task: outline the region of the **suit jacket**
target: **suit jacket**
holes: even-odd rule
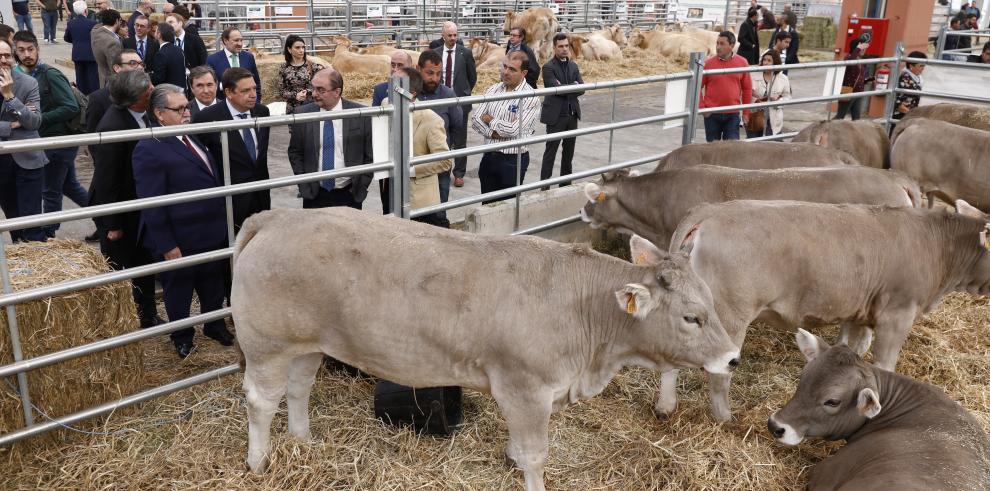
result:
[[[250,71],[256,83],[257,100],[261,102],[261,82],[254,56],[250,53],[242,50],[238,55],[240,67]],[[218,80],[222,80],[222,75],[230,66],[229,60],[226,56],[226,51],[222,49],[207,57],[206,64],[213,68]],[[217,99],[221,100],[225,99],[222,87],[218,85],[217,95]]]
[[[211,188],[222,186],[219,169],[204,146],[195,135],[189,135],[190,140],[203,151],[207,160],[206,164],[175,137],[141,140],[135,148],[133,156],[133,173],[138,197],[143,198]],[[220,248],[226,244],[227,236],[225,202],[222,197],[142,210],[140,214],[140,234],[146,247],[158,255],[162,255],[178,246],[184,254]]]
[[[38,130],[42,122],[40,95],[37,81],[31,76],[12,70],[14,96],[11,100],[5,101],[0,106],[0,116],[4,116],[10,111],[18,111],[21,115],[17,118],[21,126],[17,128],[11,128],[11,121],[0,121],[0,141],[12,141],[39,138]],[[44,167],[48,161],[42,149],[37,151],[21,152],[12,154],[13,159],[19,167],[26,169],[36,169]],[[24,105],[30,103],[37,109],[33,111]]]
[[[93,92],[88,96],[88,100],[86,116],[86,133],[94,133],[103,116],[112,106],[109,96],[109,92],[107,86]]]
[[[154,85],[165,83],[173,84],[181,88],[186,88],[185,62],[182,51],[175,45],[171,43],[163,43],[155,55],[151,68],[150,77]]]
[[[191,118],[195,118],[195,116],[201,112],[201,111],[195,97],[188,97]],[[214,105],[220,102],[219,99],[215,99]]]
[[[542,105],[540,120],[542,124],[553,125],[557,123],[561,115],[565,113],[568,106],[579,120],[581,116],[579,97],[584,91],[560,95],[545,95]],[[554,57],[544,65],[542,71],[545,87],[549,88],[576,83],[584,83],[578,67],[574,61],[569,58],[565,63]]]
[[[145,41],[145,55],[143,59],[145,66],[145,71],[151,74],[154,59],[160,48],[160,42],[148,36]],[[131,49],[137,51],[137,40],[133,35],[123,41],[122,46],[125,49]]]
[[[288,151],[289,161],[295,175],[319,171],[320,167],[320,126],[322,122],[294,123],[290,129],[291,135]],[[351,118],[342,121],[342,151],[346,167],[373,163],[372,131],[370,118]],[[373,173],[351,176],[351,192],[356,202],[363,202],[367,195],[367,190],[373,178]],[[319,189],[319,182],[299,183],[299,191],[304,199],[312,199],[317,196]],[[309,103],[297,108],[293,114],[319,112],[320,108],[314,103]],[[342,99],[342,110],[363,107],[363,105]]]
[[[134,10],[128,18],[127,21],[128,34],[128,38],[131,39],[135,37],[135,30],[134,25],[138,15],[145,15],[139,10]]]
[[[418,156],[449,151],[443,119],[432,111],[417,111],[412,114],[411,123],[413,150],[413,156]],[[440,198],[438,174],[449,171],[452,167],[452,159],[448,159],[420,164],[414,167],[414,175],[411,179],[410,192],[410,206],[415,209],[437,204],[441,202]]]
[[[197,66],[205,65],[207,60],[207,51],[204,42],[196,32],[184,30],[185,34],[183,49],[185,60],[185,67],[190,69]]]
[[[524,42],[520,44],[518,49],[524,52],[528,58],[526,81],[532,88],[536,89],[538,80],[540,76],[540,66],[537,57],[530,47]],[[508,44],[505,49],[506,54],[508,54],[510,50]]]
[[[127,141],[126,142],[104,143],[91,148],[93,152],[94,171],[90,191],[90,205],[98,205],[136,199],[136,193],[132,165],[132,157],[137,141]],[[139,212],[134,211],[95,218],[100,231],[124,230],[124,239],[134,244],[138,243]],[[141,127],[126,108],[111,107],[102,117],[96,128],[100,132],[138,129]]]
[[[78,62],[88,61],[92,62],[96,60],[91,45],[91,32],[98,23],[82,16],[76,16],[67,23],[65,32],[63,37],[64,41],[72,44],[71,60]]]
[[[739,46],[737,54],[745,58],[750,65],[754,65],[758,63],[759,59],[759,41],[757,31],[757,26],[747,18],[740,26],[738,38]]]
[[[122,49],[121,41],[116,35],[103,27],[102,24],[97,24],[91,31],[91,46],[98,69],[100,85],[102,87],[106,85],[110,77],[113,73],[112,68],[113,62]]]
[[[452,87],[457,97],[470,96],[477,81],[477,76],[475,62],[471,50],[460,44],[456,44],[454,52],[454,63]],[[435,50],[442,58],[446,57],[446,45],[442,45]],[[441,84],[444,76],[441,73]]]
[[[269,127],[256,130],[256,140],[257,160],[252,162],[240,132],[232,132],[228,133],[230,171],[231,184],[237,184],[268,179],[267,154],[269,138]],[[235,227],[239,229],[245,219],[251,215],[271,208],[270,190],[252,192],[233,196],[233,214]],[[197,113],[191,122],[196,123],[224,121],[231,121],[233,118],[226,103],[218,100],[218,103]],[[207,133],[200,136],[201,140],[221,168],[220,174],[223,175],[221,138],[219,133]],[[259,104],[250,110],[251,117],[265,117],[270,115],[268,108]]]
[[[373,87],[373,95],[372,102],[371,106],[377,106],[381,105],[383,101],[387,100],[389,95],[389,82],[387,81],[378,84]]]

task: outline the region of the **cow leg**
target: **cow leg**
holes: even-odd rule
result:
[[[907,338],[916,316],[917,308],[911,307],[882,314],[878,319],[876,325],[876,342],[873,349],[874,359],[874,365],[884,370],[895,371],[897,359],[904,342]]]
[[[243,386],[246,394],[248,421],[248,452],[247,463],[252,472],[259,473],[264,471],[268,464],[268,458],[270,439],[271,423],[280,401],[286,390],[286,377],[290,359],[286,358],[267,359],[265,364],[247,362]]]
[[[873,339],[873,329],[869,327],[851,323],[843,322],[841,325],[839,344],[845,344],[862,357],[869,349]]]
[[[660,396],[654,408],[654,414],[658,419],[665,420],[676,410],[677,404],[677,392],[676,392],[679,370],[674,369],[662,373],[661,377]]]
[[[548,451],[548,431],[549,421],[552,410],[552,393],[544,388],[532,389],[525,387],[506,386],[497,388],[493,385],[492,392],[508,425],[509,439],[506,449],[506,454],[523,471],[526,491],[541,491],[545,489],[543,478],[544,467]]]
[[[315,376],[323,361],[323,353],[312,353],[296,357],[292,362],[289,370],[287,391],[288,429],[290,433],[300,439],[308,441],[312,438],[310,428],[308,409],[310,395],[315,381]]]
[[[731,412],[728,397],[729,389],[731,382],[731,374],[715,374],[709,373],[709,386],[713,418],[719,423],[731,420]]]

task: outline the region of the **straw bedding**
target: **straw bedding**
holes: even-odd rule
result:
[[[264,475],[252,475],[245,472],[247,423],[239,374],[144,404],[134,415],[116,416],[96,429],[113,435],[90,437],[32,453],[20,448],[0,448],[6,472],[0,478],[0,489],[39,489],[71,486],[84,488],[331,489],[519,489],[522,475],[504,462],[503,453],[508,430],[490,396],[469,392],[465,396],[465,425],[450,439],[418,437],[409,431],[384,426],[372,417],[372,381],[320,371],[310,406],[314,442],[300,442],[287,435],[284,407],[274,421],[272,468]],[[549,489],[748,489],[775,490],[804,488],[809,468],[840,446],[836,443],[808,442],[793,449],[773,443],[765,430],[766,418],[793,394],[803,363],[791,333],[755,326],[750,331],[732,388],[733,422],[715,425],[708,415],[707,379],[701,371],[687,370],[681,378],[679,409],[666,421],[658,421],[650,411],[658,393],[658,375],[643,369],[624,369],[599,397],[578,403],[552,416],[550,431],[551,445],[546,478]],[[939,309],[916,324],[897,365],[900,372],[942,386],[989,428],[990,341],[984,331],[990,312],[990,300],[952,293]],[[198,339],[198,351],[185,362],[178,362],[166,338],[144,344],[148,383],[170,380],[236,361],[232,350]],[[837,328],[817,331],[828,339],[835,339]]]
[[[129,282],[121,282],[19,305],[16,310],[24,356],[29,358],[133,331],[139,326]],[[28,378],[32,402],[50,416],[61,416],[134,392],[142,382],[143,373],[141,348],[132,346],[111,350],[30,372]],[[78,241],[52,240],[43,244],[34,243],[7,247],[8,260],[12,275],[12,286],[15,291],[86,277],[109,271],[109,266],[98,251]],[[0,432],[8,432],[23,426],[22,410],[17,394],[16,377],[10,377],[0,382]],[[5,311],[0,316],[0,366],[13,361]]]

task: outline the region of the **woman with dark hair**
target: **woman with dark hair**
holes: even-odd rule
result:
[[[788,77],[778,70],[770,70],[773,66],[782,64],[780,53],[772,49],[765,52],[761,58],[760,65],[769,67],[763,73],[752,73],[753,79],[752,90],[754,103],[775,101],[791,99],[791,89]],[[759,112],[763,112],[764,128],[751,130],[751,126],[747,124],[747,138],[755,138],[763,136],[770,136],[781,131],[783,123],[783,109],[778,106],[751,112],[750,122],[755,121],[753,115]]]
[[[846,67],[841,89],[842,94],[862,92],[864,88],[865,83],[873,79],[865,78],[864,65],[852,65]],[[839,101],[836,115],[834,119],[844,119],[847,112],[851,113],[851,120],[858,120],[860,117],[860,99],[851,99],[847,100]],[[844,57],[844,61],[858,60],[869,47],[869,43],[858,37],[851,41],[849,53]]]
[[[908,62],[901,74],[898,81],[898,88],[921,91],[923,81],[921,75],[925,68],[925,64]],[[892,117],[895,119],[900,119],[913,108],[918,107],[920,100],[920,96],[903,94],[898,94],[895,100],[895,109]],[[908,58],[916,58],[927,59],[926,53],[918,51],[913,51],[908,54]]]
[[[283,51],[285,62],[279,66],[280,92],[281,98],[286,102],[286,114],[290,114],[299,106],[312,101],[312,90],[311,79],[315,73],[325,68],[322,64],[315,63],[307,59],[305,41],[299,36],[294,34],[288,36]]]

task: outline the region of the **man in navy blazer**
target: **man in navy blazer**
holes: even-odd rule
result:
[[[139,16],[143,16],[148,19],[154,11],[153,3],[152,0],[140,0],[135,11],[131,15],[127,20],[128,34],[129,38],[135,38],[135,29],[134,25],[136,20]]]
[[[219,187],[223,184],[218,167],[195,134],[142,140],[137,144],[132,159],[137,198],[144,198]],[[141,211],[141,235],[144,243],[157,259],[169,260],[224,248],[227,244],[227,228],[224,198],[212,198]],[[188,318],[194,290],[200,301],[202,313],[221,308],[224,296],[224,260],[160,273],[165,306],[170,321]],[[189,103],[182,88],[171,84],[161,84],[151,94],[151,110],[162,127],[189,123]],[[187,328],[170,334],[178,354],[183,359],[193,350],[194,328]],[[233,344],[233,335],[226,329],[224,319],[206,323],[203,333],[225,346]]]
[[[72,44],[71,60],[74,64],[76,85],[81,92],[87,95],[100,88],[98,68],[91,45],[91,32],[98,23],[85,16],[87,10],[85,2],[75,2],[72,7],[77,15],[67,23],[66,29],[63,37],[64,41]]]
[[[174,44],[175,32],[171,25],[162,22],[158,27],[157,35],[160,45],[158,52],[154,56],[149,74],[154,84],[168,83],[182,87],[186,85],[185,64],[183,52]]]
[[[248,69],[255,81],[258,101],[262,100],[261,91],[261,82],[257,66],[253,55],[242,50],[243,44],[243,38],[240,30],[235,27],[228,27],[221,33],[221,38],[224,48],[207,57],[206,64],[213,69],[218,79],[223,80],[223,74],[228,68],[237,67]],[[222,85],[216,96],[220,100],[224,100],[223,89]]]

